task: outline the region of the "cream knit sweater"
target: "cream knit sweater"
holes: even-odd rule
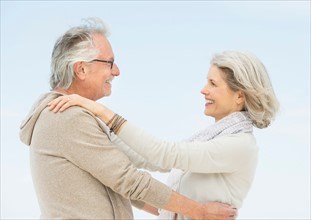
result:
[[[180,173],[180,176],[171,182],[178,181],[178,192],[196,201],[203,203],[210,201],[215,201],[230,204],[238,208],[240,208],[252,184],[256,168],[257,162],[258,148],[254,137],[252,133],[245,133],[229,134],[206,141],[182,142],[169,142],[158,139],[152,136],[145,131],[127,122],[118,135],[122,140],[138,153],[151,163],[164,169],[170,169],[175,168],[185,171]],[[178,219],[188,219],[184,216],[178,215]],[[165,219],[171,219],[166,216]]]

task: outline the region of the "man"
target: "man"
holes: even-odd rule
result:
[[[173,191],[169,187],[154,179],[146,172],[137,170],[126,154],[112,141],[111,136],[102,123],[90,112],[79,107],[73,107],[63,113],[54,113],[48,110],[47,105],[50,101],[61,95],[78,94],[94,101],[111,94],[111,83],[114,77],[120,74],[118,67],[114,62],[114,55],[110,44],[106,37],[106,31],[100,19],[90,19],[88,25],[72,28],[56,41],[52,55],[50,83],[53,91],[42,96],[35,104],[30,114],[21,126],[20,139],[26,144],[30,146],[30,161],[33,180],[41,211],[41,218],[102,219],[133,219],[131,204],[148,211],[150,205],[156,207],[165,209],[194,218],[207,219],[233,219],[237,211],[228,205],[216,203],[199,204]],[[142,167],[148,167],[147,163]]]

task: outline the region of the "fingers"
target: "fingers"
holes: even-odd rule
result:
[[[55,99],[49,103],[48,102],[49,110],[53,110],[54,113],[55,111],[55,113],[59,111],[60,112],[64,111],[65,110],[71,106],[73,105],[69,102],[72,102],[71,97],[68,95],[64,96],[61,96]]]
[[[236,219],[237,215],[237,209],[231,205],[226,204],[217,202],[209,202],[205,204],[206,206],[207,211],[208,211],[206,215],[207,219],[228,220],[232,220]]]
[[[72,106],[69,102],[71,101],[66,102],[64,105],[63,104],[59,110],[59,112],[62,112],[71,106]]]
[[[229,218],[227,219],[232,220],[236,219],[238,213],[236,208],[235,208],[231,206],[228,213]]]
[[[224,217],[221,219],[228,220],[232,220],[236,219],[237,215],[237,209],[234,207],[230,205],[224,204],[222,204],[222,209],[220,209],[222,213],[222,217]]]
[[[55,106],[53,110],[55,112],[56,112],[60,111],[61,113],[60,109],[63,109],[64,110],[65,105],[66,107],[66,103],[70,100],[66,99],[61,99]]]
[[[59,97],[55,99],[48,103],[47,106],[49,106],[49,110],[53,110],[62,99]]]

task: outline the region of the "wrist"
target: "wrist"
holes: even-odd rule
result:
[[[186,197],[173,191],[173,192],[170,199],[166,205],[165,205],[164,209],[177,213],[184,215],[193,219],[204,219],[204,213],[205,215],[204,209],[204,205]]]
[[[98,103],[96,103],[97,105],[94,109],[93,113],[98,117],[106,124],[112,119],[115,114],[110,110],[106,107]]]
[[[110,133],[112,132],[116,134],[118,134],[119,131],[123,126],[126,121],[124,118],[115,113],[110,120],[106,124],[110,129]]]
[[[193,212],[189,214],[195,219],[205,219],[205,215],[204,214],[206,210],[203,204],[199,203],[196,203],[195,207],[191,210]]]

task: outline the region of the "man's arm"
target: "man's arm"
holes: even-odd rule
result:
[[[167,203],[163,209],[177,213],[182,214],[195,219],[207,219],[211,220],[215,219],[219,220],[226,219],[234,219],[237,215],[237,210],[232,207],[228,205],[216,202],[210,202],[205,204],[200,204],[189,199],[175,192],[174,191],[171,195],[170,199]],[[157,216],[159,215],[158,208],[155,207],[145,202],[140,209]]]
[[[233,220],[237,214],[237,210],[231,206],[225,204],[214,202],[203,204],[198,203],[180,194],[173,192],[171,195],[169,200],[163,208],[167,210],[187,216],[194,219],[198,219],[221,220]]]
[[[154,207],[155,206],[150,205],[147,203],[146,202],[142,208],[143,211],[144,209],[144,211],[152,214],[157,216],[159,215],[158,208]]]

